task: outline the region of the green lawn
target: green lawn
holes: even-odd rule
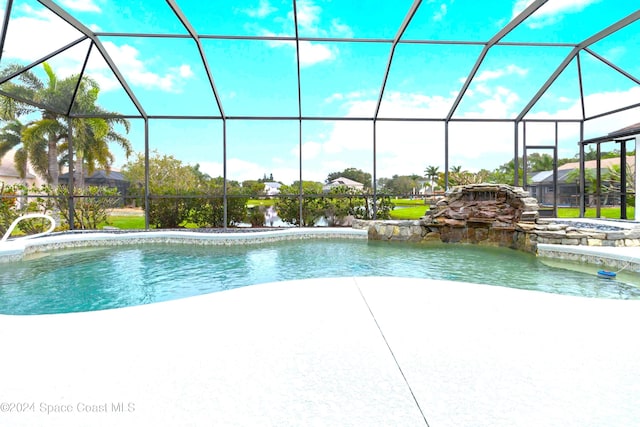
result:
[[[145,229],[145,216],[139,216],[127,215],[125,216],[109,216],[107,222],[99,225],[99,229],[105,226],[112,226],[116,227],[120,229]]]
[[[391,201],[396,208],[390,212],[391,219],[402,220],[407,220],[418,219],[423,216],[429,207],[429,203],[425,204],[425,200],[421,199],[391,199]]]
[[[248,207],[257,206],[272,206],[276,203],[276,199],[250,199],[246,202]]]
[[[390,215],[392,219],[403,220],[418,219],[424,215],[428,208],[428,206],[423,205],[421,206],[416,206],[397,209],[391,210]]]
[[[394,205],[399,206],[427,206],[428,204],[427,202],[426,204],[424,199],[391,199],[391,201]]]
[[[620,219],[620,207],[602,207],[601,210],[601,218]],[[579,217],[579,208],[558,208],[558,217],[563,218],[575,218]],[[590,208],[592,207],[586,209],[585,216],[587,218],[596,218],[596,207]],[[634,207],[627,206],[627,219],[634,219]]]
[[[392,201],[398,206],[409,206],[398,209],[394,209],[390,213],[392,219],[401,220],[405,220],[418,219],[424,215],[428,208],[422,200],[417,200],[402,199]],[[118,227],[120,229],[144,229],[144,216],[110,216],[107,223],[100,224],[100,228],[106,225]],[[563,218],[579,218],[578,208],[558,208],[558,217]],[[620,208],[601,208],[601,218],[620,218]],[[248,204],[268,206],[274,202],[273,200],[250,200]],[[595,218],[596,208],[588,208],[585,216],[588,218]],[[630,219],[634,218],[634,207],[628,207],[626,216]]]
[[[417,206],[411,207],[395,209],[389,213],[392,219],[402,220],[407,219],[418,219],[424,215],[428,207],[426,206]],[[578,208],[558,208],[558,217],[563,218],[579,218],[579,212]],[[601,208],[601,217],[603,218],[620,219],[620,208]],[[596,218],[596,208],[588,208],[584,217],[591,218]],[[632,219],[634,218],[634,207],[627,207],[627,218]]]

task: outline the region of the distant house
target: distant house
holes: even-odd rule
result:
[[[24,183],[30,186],[33,185],[39,185],[44,182],[36,176],[30,169],[25,177],[24,182],[20,177],[18,171],[15,167],[14,158],[15,151],[11,149],[0,161],[0,182],[9,185]]]
[[[7,185],[12,185],[17,184],[24,183],[30,186],[36,182],[36,176],[28,172],[24,180],[21,179],[17,170],[14,165],[5,165],[3,161],[0,167],[0,181]]]
[[[577,172],[571,173],[580,169],[580,162],[571,162],[558,167],[558,175],[557,179],[558,187],[558,204],[562,206],[577,206],[579,203],[579,195],[580,193],[578,183],[575,179]],[[531,178],[531,182],[529,185],[529,193],[534,197],[543,205],[552,205],[554,200],[553,171],[544,171],[534,174]],[[605,171],[610,167],[616,165],[620,165],[620,157],[612,158],[601,159],[601,171]],[[585,161],[585,169],[596,170],[598,164],[596,160]],[[627,156],[626,160],[628,167],[634,170],[635,166],[635,156]],[[615,198],[609,199],[613,203]]]
[[[417,187],[414,191],[421,195],[425,195],[431,193],[433,189],[429,188],[431,183],[429,179],[421,178],[416,180]]]
[[[264,182],[265,187],[264,191],[267,196],[271,196],[276,195],[280,193],[280,188],[282,184],[278,182]]]
[[[85,186],[98,186],[112,188],[117,188],[119,193],[122,197],[122,204],[126,203],[126,199],[130,183],[119,171],[115,170],[108,171],[102,170],[97,170],[90,176],[85,175],[84,180]],[[69,172],[59,175],[59,183],[63,185],[68,185],[69,179]]]
[[[330,191],[333,188],[343,186],[360,191],[364,189],[364,184],[344,177],[340,177],[331,181],[327,184],[323,186],[323,191],[326,192]]]

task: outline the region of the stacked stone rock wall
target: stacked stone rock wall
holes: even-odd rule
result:
[[[540,219],[535,225],[527,230],[531,236],[531,240],[537,243],[546,244],[622,247],[636,247],[640,246],[640,226],[630,227],[626,228],[610,226],[604,228],[594,224],[550,219]]]
[[[534,224],[539,215],[537,201],[521,188],[500,184],[476,184],[452,188],[442,200],[437,202],[434,210],[427,211],[424,217],[420,220],[423,226],[427,228],[424,240],[439,240],[445,242],[461,242],[512,247],[524,250],[535,250],[535,246],[530,240],[521,224]]]
[[[531,252],[535,252],[538,244],[582,245],[589,246],[640,246],[640,226],[629,225],[611,226],[606,227],[601,224],[580,224],[576,221],[552,219],[539,219],[537,201],[521,188],[497,184],[478,184],[458,187],[453,189],[419,220],[391,221],[372,221],[356,220],[353,224],[354,228],[367,229],[369,240],[424,242],[435,241],[456,242],[504,246]]]

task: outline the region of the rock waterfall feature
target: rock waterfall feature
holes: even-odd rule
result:
[[[437,202],[434,209],[427,211],[424,217],[415,221],[374,221],[368,223],[368,234],[370,240],[398,240],[419,242],[428,241],[457,242],[504,246],[527,251],[535,252],[535,242],[531,241],[527,232],[533,229],[539,216],[537,200],[521,188],[502,184],[474,184],[455,187],[447,193],[445,197]]]

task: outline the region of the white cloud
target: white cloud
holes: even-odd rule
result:
[[[5,42],[3,56],[3,60],[8,59],[31,62],[81,37],[81,33],[55,16],[46,9],[35,9],[25,4],[19,10],[27,16],[17,16],[12,18],[9,24],[9,30]],[[47,37],[41,37],[44,33]],[[34,28],[38,29],[37,33]]]
[[[579,12],[590,5],[601,0],[553,0],[547,2],[536,11],[531,17],[526,20],[526,25],[533,29],[536,29],[551,25],[561,20],[564,14]],[[512,19],[520,13],[534,1],[532,0],[517,0],[513,8]]]
[[[322,149],[322,144],[313,141],[309,141],[302,144],[302,160],[310,160],[315,158],[321,153]],[[289,152],[296,158],[300,157],[299,156],[299,149],[297,145]]]
[[[376,130],[377,178],[395,175],[422,174],[426,166],[433,165],[444,171],[444,122],[406,122],[378,121]],[[373,173],[373,121],[337,121],[329,124],[329,128],[319,133],[303,143],[303,179],[322,182],[329,173],[355,167]],[[481,122],[451,122],[449,126],[449,165],[460,165],[467,170],[493,169],[513,158],[513,123]],[[270,173],[289,185],[299,179],[298,162],[298,149],[293,147],[281,153],[283,157],[254,162],[233,158],[228,161],[228,178],[240,181],[251,179]],[[385,98],[389,117],[429,117],[433,111],[447,111],[454,99],[395,92]],[[600,136],[637,122],[637,109],[603,119],[589,122],[585,125],[586,137]],[[507,111],[518,95],[507,89],[499,86],[490,89],[493,96],[483,103],[476,113],[464,114],[464,118],[489,116],[489,112]],[[637,103],[640,98],[640,87],[623,92],[613,92],[590,95],[585,101],[588,105],[597,104],[609,109]],[[561,155],[569,157],[577,152],[578,125],[560,124]],[[530,123],[527,127],[527,142],[546,144],[554,139],[554,124]],[[365,95],[349,100],[346,93],[342,97],[349,117],[361,115],[360,111],[369,109],[376,102]],[[556,112],[529,114],[528,119],[575,118],[573,113],[580,103],[575,101]],[[201,169],[213,176],[221,176],[222,164],[202,162]]]
[[[332,19],[331,24],[331,31],[332,35],[343,37],[353,37],[353,31],[348,25],[341,23],[339,19]]]
[[[317,24],[320,20],[320,16],[322,9],[310,0],[301,0],[297,2],[296,12],[298,27],[308,35],[312,35],[314,36],[319,35],[319,31]],[[294,18],[291,14],[289,18]]]
[[[346,96],[340,93],[335,93],[330,96],[326,98],[325,98],[324,102],[327,103],[331,103],[344,100]]]
[[[446,16],[447,12],[447,5],[443,3],[442,5],[441,3],[439,10],[434,13],[433,18],[434,21],[440,21]]]
[[[141,86],[148,89],[159,89],[167,92],[180,93],[185,80],[193,77],[194,75],[189,65],[185,64],[175,67],[170,67],[165,74],[159,74],[148,70],[146,64],[139,57],[139,51],[134,47],[125,44],[119,46],[111,42],[103,42],[104,46],[118,68],[133,86]],[[102,74],[106,68],[106,64],[100,59],[95,62],[92,62],[88,68],[88,73],[93,76],[99,74],[104,78],[106,74]]]
[[[444,169],[444,124],[440,122],[403,122],[379,121],[377,125],[377,149],[378,158],[377,171],[378,177],[390,177],[395,174],[421,174],[427,165],[436,165]],[[513,152],[513,125],[509,123],[486,122],[482,123],[452,122],[450,126],[450,164],[460,164],[465,169],[476,171],[483,168],[491,170],[510,159]],[[348,167],[364,160],[365,167],[372,153],[372,122],[347,122],[335,122],[322,146],[322,151],[326,156],[337,155]],[[394,92],[386,95],[380,117],[443,117],[451,107],[453,98],[420,95]],[[516,93],[502,86],[486,87],[491,96],[479,103],[476,110],[462,115],[463,118],[481,118],[514,117],[513,106],[519,99]],[[343,99],[348,109],[347,116],[360,116],[362,111],[370,110],[375,101],[370,99],[347,100],[343,94]],[[608,98],[613,99],[620,96],[611,94]],[[544,134],[547,142],[550,135]],[[341,97],[333,96],[336,101]]]
[[[512,109],[515,104],[519,99],[519,97],[515,92],[503,87],[498,87],[493,93],[493,95],[490,99],[483,101],[478,104],[480,111],[473,113],[468,113],[467,116],[477,118],[493,118],[497,117],[502,118],[511,118],[515,116],[515,114]]]
[[[258,177],[262,177],[265,172],[263,167],[256,163],[234,158],[229,158],[227,161],[227,171],[229,178],[237,181],[254,180]],[[219,162],[198,162],[201,171],[213,177],[223,176],[223,164]]]
[[[504,71],[502,70],[486,70],[476,76],[474,80],[478,82],[482,82],[484,81],[497,79],[504,75]]]
[[[446,116],[452,105],[455,94],[450,98],[439,96],[428,96],[420,94],[411,94],[396,92],[389,92],[384,96],[380,111],[380,117],[442,117]]]
[[[338,48],[334,47],[330,48],[325,44],[312,43],[308,41],[300,41],[299,44],[300,64],[302,67],[314,65],[314,64],[325,61],[332,60],[336,57],[339,51]],[[296,47],[295,42],[291,41],[270,40],[266,41],[267,45],[273,48],[281,48],[283,47],[295,50]],[[264,36],[276,36],[276,34],[263,29],[262,34]]]
[[[300,66],[309,66],[321,62],[334,59],[337,53],[337,49],[332,49],[322,44],[317,44],[306,41],[299,41]]]
[[[227,176],[229,180],[234,180],[240,182],[248,180],[254,180],[265,175],[273,174],[275,180],[281,181],[286,184],[291,184],[295,181],[299,180],[299,172],[297,167],[287,167],[282,165],[288,163],[278,158],[271,159],[270,166],[267,158],[264,162],[258,163],[233,157],[227,160]],[[223,176],[223,166],[221,162],[216,162],[198,161],[201,171],[213,177],[219,177]],[[311,171],[306,171],[304,180],[324,180],[317,174],[312,174]],[[288,164],[292,164],[289,160]]]
[[[33,8],[25,4],[20,10],[28,16],[19,16],[12,19],[6,41],[3,59],[30,62],[60,48],[81,36],[78,31],[46,10]],[[151,88],[155,88],[169,92],[180,92],[185,80],[193,77],[193,72],[188,64],[168,68],[164,75],[147,70],[146,62],[140,58],[140,51],[129,45],[116,45],[112,42],[103,42],[105,48],[121,71],[131,84]],[[59,77],[66,77],[80,71],[86,52],[83,48],[88,48],[88,44],[84,42],[60,54],[49,61]],[[86,71],[88,75],[96,80],[104,92],[120,87],[118,83],[97,49],[93,49]],[[75,1],[74,6],[89,8],[92,2],[86,1]],[[32,28],[38,28],[38,32],[34,32]],[[40,36],[45,33],[47,37]]]
[[[475,93],[476,92],[485,95],[491,95],[492,91],[491,91],[490,87],[483,83],[479,83],[475,85],[474,86],[474,91],[471,92]],[[471,97],[473,93],[468,92],[467,92]]]
[[[608,60],[615,62],[621,58],[625,56],[625,55],[628,51],[626,46],[617,46],[608,50],[605,56]]]
[[[257,8],[243,10],[244,13],[251,17],[258,18],[264,18],[278,10],[270,4],[268,0],[260,0],[259,4]]]
[[[274,178],[287,184],[290,184],[299,179],[299,172],[297,168],[279,166],[275,167],[266,166],[266,164],[261,164],[236,158],[229,158],[227,161],[227,173],[228,179],[240,182],[248,180],[253,180],[266,174],[273,174]],[[213,177],[218,177],[223,176],[223,165],[219,162],[199,162],[200,170],[208,174]],[[304,177],[305,180],[310,178]]]
[[[379,129],[386,129],[386,134],[378,131],[381,141],[378,151],[382,153],[388,164],[388,171],[381,170],[382,176],[391,176],[397,174],[421,173],[428,164],[438,165],[444,169],[444,124],[440,122],[414,123],[397,122],[378,122]],[[514,131],[506,132],[504,123],[452,123],[450,125],[450,155],[469,170],[478,170],[484,166],[477,160],[482,156],[488,156],[493,159],[507,157],[513,146],[512,142],[508,142],[508,137],[512,137]],[[437,96],[431,97],[421,95],[397,93],[388,98],[384,116],[399,117],[444,117],[448,112],[455,98],[454,94],[450,98]],[[464,118],[479,117],[500,117],[495,114],[506,114],[517,95],[503,88],[488,88],[493,96],[479,105],[479,110],[474,113],[464,114]],[[481,143],[491,134],[491,144]]]
[[[500,69],[490,70],[486,70],[476,76],[473,80],[472,89],[467,92],[467,99],[474,98],[478,107],[475,111],[466,113],[469,117],[478,118],[512,118],[516,116],[514,109],[518,100],[520,99],[517,93],[503,86],[495,86],[491,84],[494,80],[503,79],[507,76],[513,75],[521,77],[525,77],[528,73],[528,70],[512,64]]]
[[[358,91],[353,91],[345,94],[341,93],[335,93],[328,97],[323,101],[326,103],[330,103],[342,101],[358,100],[366,97],[377,96],[377,91],[370,91],[368,92],[360,90]]]
[[[528,70],[513,64],[511,64],[501,69],[493,70],[486,70],[476,76],[473,80],[475,82],[481,82],[498,79],[508,75],[517,75],[522,77],[527,76]]]
[[[189,64],[185,64],[180,66],[177,70],[180,77],[186,78],[190,78],[194,76],[194,74]]]
[[[640,102],[640,87],[635,86],[625,91],[601,92],[588,95],[584,98],[585,109],[587,116],[603,113]],[[566,119],[578,119],[582,116],[580,99],[572,100],[572,104],[555,112],[538,112],[529,114],[524,118],[549,119],[555,118]],[[610,129],[603,133],[608,133],[613,130],[627,126],[638,121],[636,116],[635,122],[631,121],[625,124],[619,123],[610,125]]]
[[[92,0],[61,0],[62,6],[66,7],[72,10],[80,12],[101,12],[100,7],[95,4]]]
[[[368,150],[371,148],[372,134],[372,122],[368,121],[339,121],[334,124],[332,129],[322,147],[323,151],[328,154],[339,154],[343,152]],[[355,103],[351,109],[357,108],[359,103]],[[351,110],[348,114],[354,114]]]
[[[341,22],[337,19],[332,19],[328,30],[320,28],[322,8],[314,3],[312,0],[301,0],[297,2],[297,21],[300,33],[306,36],[328,36],[353,37],[353,32],[347,24]],[[338,47],[329,47],[325,44],[314,43],[307,41],[302,41],[299,43],[300,55],[300,66],[310,66],[322,62],[334,60],[339,53]],[[291,48],[295,48],[295,42],[270,41],[268,45],[275,48],[285,46]],[[262,35],[271,36],[275,35],[274,33],[266,30],[262,30]],[[288,17],[290,21],[293,20],[293,12],[290,12]]]

